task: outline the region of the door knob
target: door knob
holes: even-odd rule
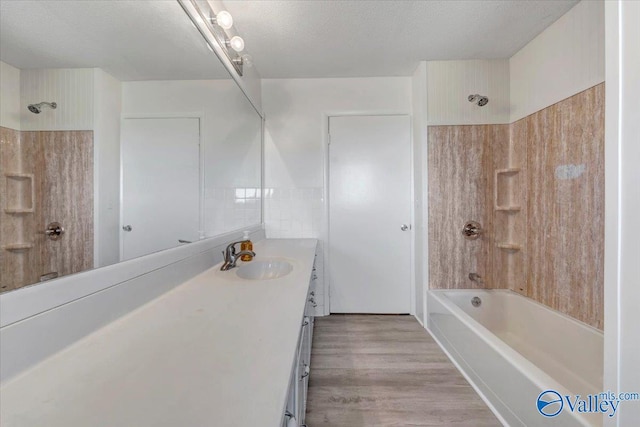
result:
[[[400,227],[401,231],[406,231],[410,229],[410,226],[406,224],[404,224]]]
[[[126,225],[122,227],[123,230],[127,232],[131,232],[132,230],[132,226],[130,225]]]

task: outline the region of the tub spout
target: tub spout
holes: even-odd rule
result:
[[[475,273],[469,273],[469,279],[472,281],[482,285],[484,284],[484,279],[479,274]]]

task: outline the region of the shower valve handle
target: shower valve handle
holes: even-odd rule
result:
[[[48,224],[46,229],[43,231],[38,233],[40,233],[45,235],[51,240],[58,240],[65,232],[65,230],[60,223],[56,222],[53,222]]]

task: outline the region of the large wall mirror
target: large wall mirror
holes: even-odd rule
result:
[[[3,292],[97,267],[101,267],[261,223],[261,117],[210,48],[177,1],[48,1],[0,1],[0,221],[0,285]]]

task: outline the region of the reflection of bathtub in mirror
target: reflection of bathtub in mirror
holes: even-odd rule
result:
[[[178,240],[196,241],[261,223],[261,117],[220,61],[209,49],[178,2],[155,2],[153,8],[144,2],[53,2],[8,2],[3,8],[0,29],[2,95],[10,97],[0,123],[0,208],[1,292],[183,245]],[[43,12],[51,18],[36,25],[51,37],[32,41],[39,44],[30,49],[25,34]],[[53,221],[63,224],[66,231],[53,241],[42,231]],[[147,126],[147,133],[127,134],[128,123],[149,123],[154,119],[157,126]],[[157,135],[167,135],[166,126],[174,130],[171,147],[160,151]],[[131,22],[158,21],[164,25],[137,27]],[[118,19],[94,21],[95,13]],[[180,120],[191,122],[186,128],[171,126]],[[56,17],[64,17],[75,25],[71,28]],[[100,50],[86,41],[101,40]],[[138,156],[123,155],[139,148]],[[191,151],[186,145],[191,137]],[[189,156],[174,155],[189,152]]]

